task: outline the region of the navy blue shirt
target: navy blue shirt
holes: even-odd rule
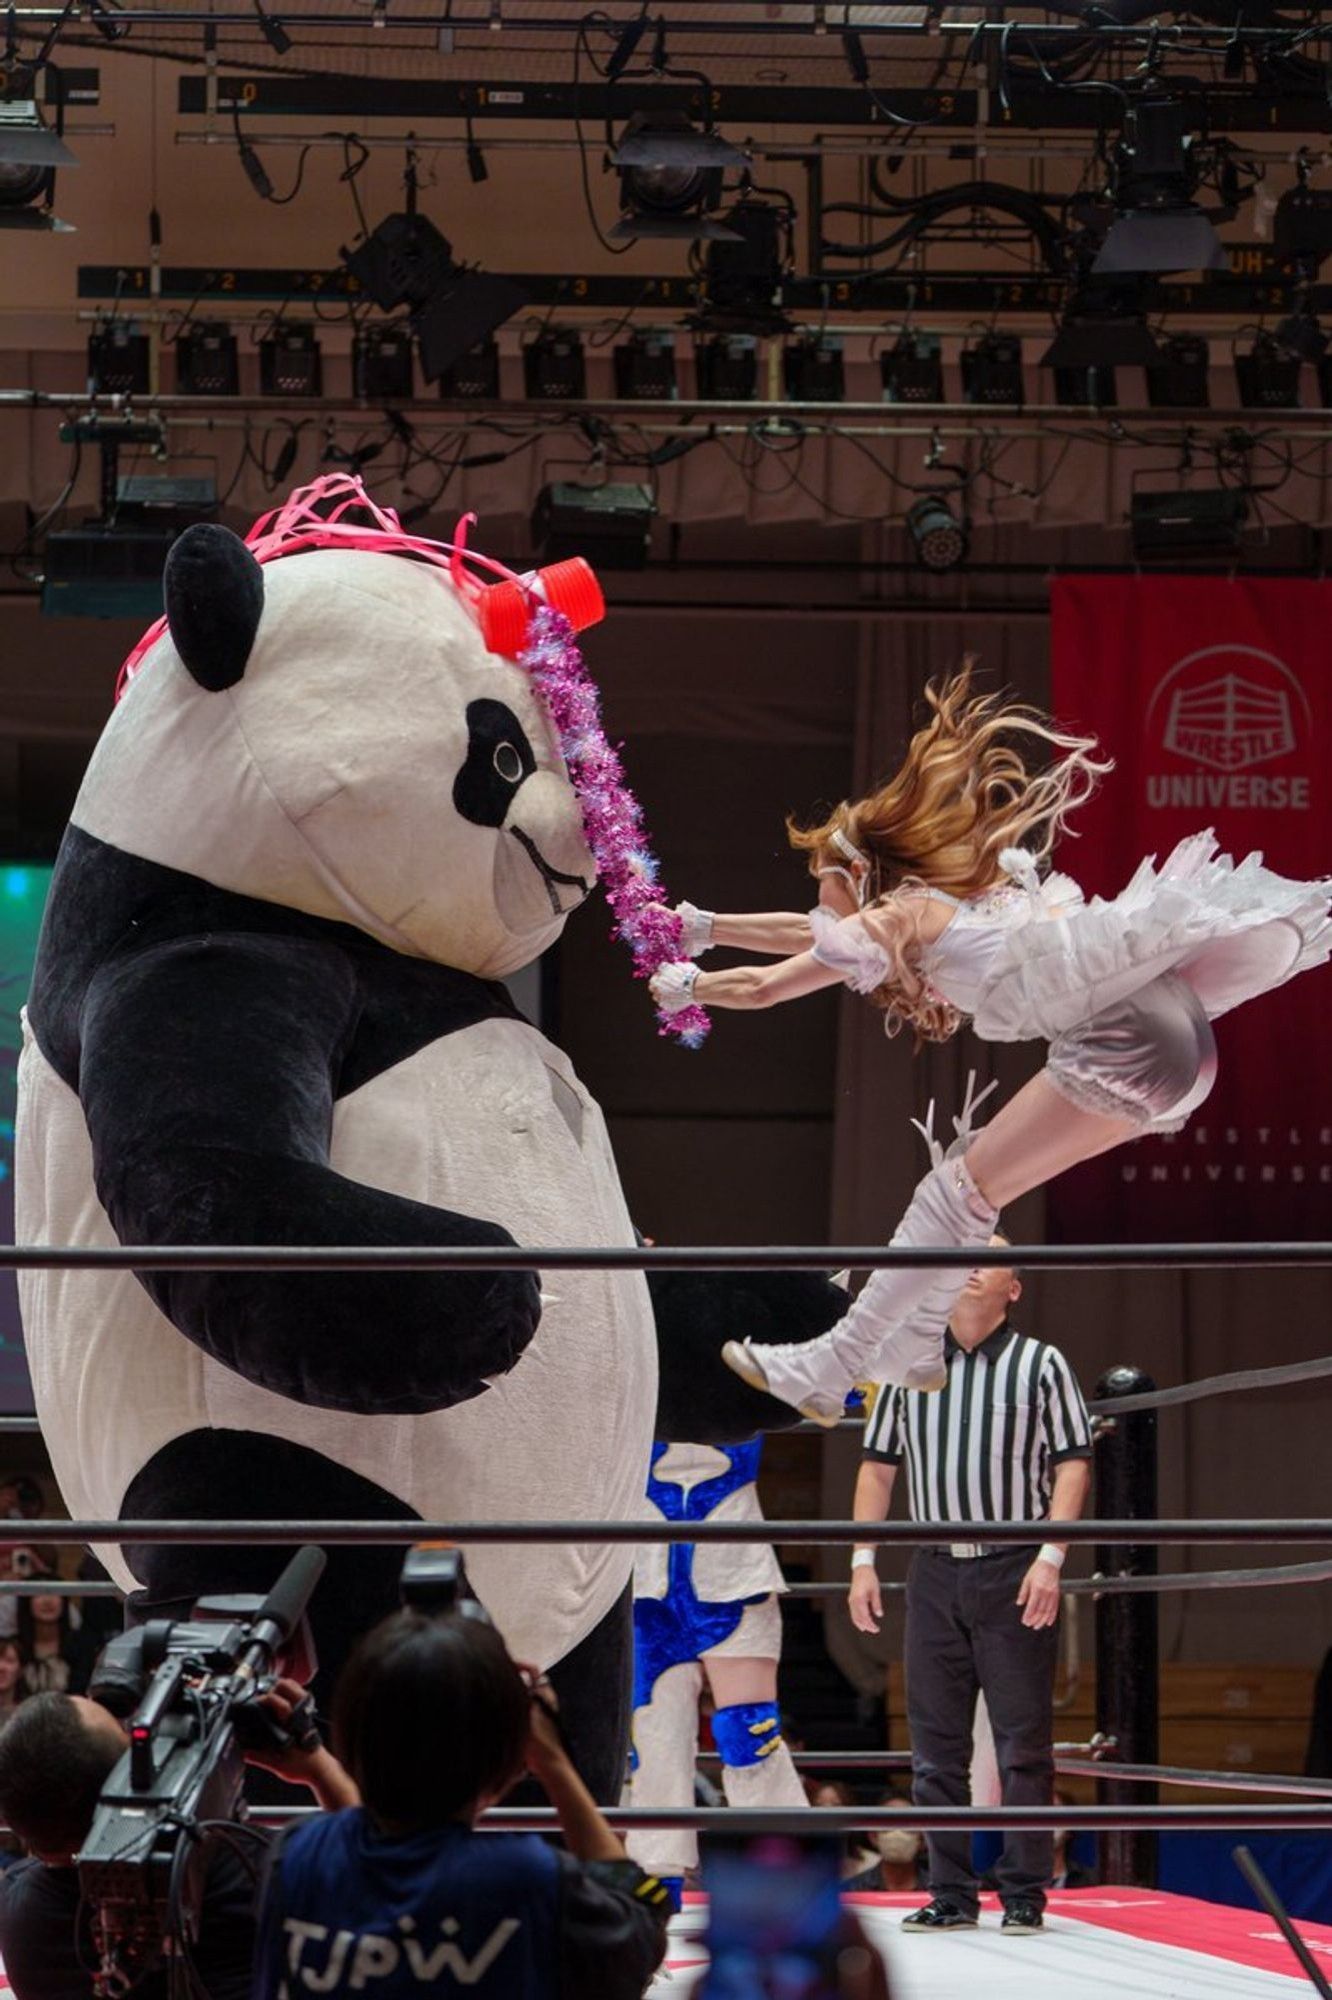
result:
[[[304,1994],[364,1996],[364,2000],[418,2000],[423,1990],[492,2000],[638,2000],[665,1952],[665,1922],[659,1885],[630,1862],[581,1864],[534,1835],[485,1834],[455,1822],[402,1838],[381,1835],[359,1807],[306,1822],[288,1833],[275,1853],[262,1905],[254,2000],[300,2000]]]

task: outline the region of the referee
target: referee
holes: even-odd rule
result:
[[[906,1707],[912,1746],[914,1804],[923,1807],[968,1804],[974,1714],[979,1692],[990,1710],[1004,1805],[1049,1805],[1053,1790],[1053,1698],[1063,1545],[1039,1541],[1036,1525],[1078,1519],[1090,1484],[1091,1431],[1078,1382],[1059,1350],[1011,1328],[1007,1314],[1023,1289],[1011,1267],[974,1270],[954,1306],[946,1343],[948,1382],[939,1394],[884,1388],[866,1428],[853,1508],[856,1521],[881,1522],[887,1515],[899,1467],[905,1461],[910,1515],[916,1522],[1031,1521],[1032,1545],[956,1543],[921,1549],[913,1556],[907,1582],[905,1632]],[[980,1903],[969,1832],[928,1835],[930,1902],[903,1921],[909,1931],[939,1932],[976,1926]],[[1040,1931],[1052,1863],[1052,1838],[1044,1833],[1009,1834],[994,1872],[1004,1909],[1001,1930],[1014,1936]],[[876,1632],[883,1612],[873,1546],[854,1550],[848,1605],[853,1622],[861,1631]]]

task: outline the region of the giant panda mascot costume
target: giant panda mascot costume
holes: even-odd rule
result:
[[[88,769],[55,869],[20,1059],[19,1240],[50,1244],[631,1245],[635,1240],[600,1111],[563,1054],[520,1016],[499,981],[549,948],[595,883],[589,815],[570,774],[613,756],[602,737],[563,748],[521,642],[531,618],[577,657],[570,628],[527,581],[496,586],[506,617],[478,616],[485,589],[447,546],[415,540],[346,478],[305,489],[242,540],[214,524],[186,531],[166,566],[166,617],[148,638]],[[64,1498],[74,1518],[477,1519],[640,1517],[653,1436],[713,1441],[793,1420],[786,1407],[746,1389],[716,1358],[726,1336],[799,1340],[833,1323],[845,1296],[817,1277],[562,1272],[330,1273],[40,1270],[23,1278],[25,1328],[38,1412]],[[630,1683],[632,1545],[476,1546],[468,1575],[517,1657],[551,1669],[576,1755],[601,1797],[614,1798],[624,1770]],[[135,1545],[132,1529],[102,1556],[141,1612],[182,1611],[200,1591],[266,1588],[285,1555],[270,1548]],[[312,1608],[326,1665],[394,1601],[401,1548],[336,1548]]]

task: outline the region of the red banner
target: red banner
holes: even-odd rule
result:
[[[1235,859],[1255,849],[1281,874],[1309,879],[1332,872],[1332,583],[1299,580],[1127,577],[1061,577],[1052,590],[1052,708],[1063,723],[1094,733],[1117,763],[1095,800],[1076,817],[1079,839],[1065,843],[1058,860],[1091,893],[1113,896],[1125,885],[1143,855],[1165,856],[1179,839],[1209,825]],[[1218,1021],[1219,1074],[1211,1096],[1179,1137],[1139,1141],[1065,1176],[1051,1193],[1051,1232],[1067,1240],[1326,1238],[1332,1206],[1332,970],[1321,967]]]

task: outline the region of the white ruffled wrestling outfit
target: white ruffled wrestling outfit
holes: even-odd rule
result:
[[[953,904],[954,914],[940,935],[916,954],[916,967],[929,992],[969,1018],[977,1034],[987,1041],[1049,1040],[1048,1076],[1067,1096],[1087,1110],[1132,1116],[1146,1129],[1176,1127],[1205,1096],[1215,1070],[1209,1021],[1327,959],[1332,951],[1328,882],[1296,882],[1275,874],[1253,853],[1236,866],[1209,830],[1182,841],[1159,868],[1148,858],[1117,898],[1087,900],[1071,877],[1055,873],[1040,879],[1033,858],[1019,849],[1006,850],[999,859],[1010,881],[964,902],[923,887],[919,893]],[[873,992],[891,973],[891,958],[856,916],[839,920],[824,908],[813,911],[814,955],[860,993]]]

